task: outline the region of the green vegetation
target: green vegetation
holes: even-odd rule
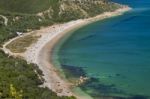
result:
[[[25,51],[26,51],[27,47],[29,47],[32,43],[36,42],[39,37],[40,36],[32,35],[26,35],[28,36],[24,36],[17,39],[13,41],[5,47],[7,48],[14,53],[21,53]]]
[[[0,10],[4,12],[4,11],[6,12],[10,12],[25,13],[36,13],[46,10],[50,7],[50,0],[41,0],[43,1],[39,0],[34,1],[36,0],[27,0],[29,1],[25,0],[0,0]]]
[[[39,74],[41,76],[43,75],[36,65],[32,64],[27,64],[27,62],[21,59],[17,58],[9,57],[6,55],[1,51],[0,52],[0,99],[76,99],[73,97],[58,97],[55,93],[51,91],[47,88],[37,87],[43,83],[43,80],[38,77]],[[36,71],[37,71],[37,73],[33,72]],[[38,73],[38,76],[37,74]]]
[[[40,29],[41,26],[47,26],[51,25],[55,23],[61,23],[82,18],[85,18],[95,16],[102,13],[106,11],[112,11],[120,7],[122,7],[121,6],[115,3],[109,2],[106,0],[95,0],[95,2],[92,2],[88,0],[84,0],[81,2],[82,0],[74,0],[76,1],[68,0],[43,0],[45,1],[37,0],[36,1],[32,0],[27,1],[25,0],[0,0],[0,15],[4,15],[7,19],[8,17],[8,25],[6,26],[4,26],[4,18],[3,20],[0,16],[0,44],[9,39],[16,36],[16,32],[26,32],[31,31],[36,29]]]
[[[107,1],[109,0],[92,0],[94,1],[86,0],[0,0],[0,15],[2,15],[5,17],[0,16],[0,46],[2,46],[4,42],[9,40],[9,39],[17,36],[16,32],[28,32],[36,29],[40,29],[43,26],[49,26],[53,24],[66,22],[68,21],[95,16],[102,13],[106,11],[112,11],[116,9],[121,7],[120,5],[110,2]],[[55,93],[46,88],[37,87],[43,83],[43,80],[39,79],[37,75],[43,76],[40,70],[38,69],[36,65],[32,64],[27,64],[24,60],[17,58],[9,57],[6,55],[1,51],[0,52],[0,99],[76,99],[73,97],[58,97]],[[30,44],[26,38],[21,38],[22,40],[19,39],[17,42],[14,42],[7,46],[15,52],[20,52],[24,51],[26,47]],[[36,37],[29,37],[27,38],[34,42],[36,39]],[[7,18],[8,20],[7,26],[6,26],[4,17]],[[36,69],[37,73],[34,72]],[[13,46],[17,46],[17,48],[15,47]]]
[[[31,31],[36,29],[40,29],[41,26],[46,26],[51,25],[55,22],[52,22],[52,20],[44,19],[40,22],[38,21],[42,18],[34,15],[21,15],[15,14],[17,15],[11,15],[6,17],[10,20],[8,20],[8,25],[6,26],[2,24],[0,24],[0,44],[1,44],[5,41],[16,36],[17,36],[16,32],[26,32]]]

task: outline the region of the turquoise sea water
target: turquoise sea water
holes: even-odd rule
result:
[[[80,86],[83,91],[90,95],[95,99],[150,99],[150,40],[150,0],[112,0],[117,2],[131,6],[133,10],[121,16],[116,17],[97,22],[91,24],[73,32],[73,34],[66,39],[63,39],[59,42],[65,41],[60,45],[62,46],[58,45],[54,51],[53,55],[54,55],[53,59],[59,61],[63,70],[67,74],[66,77],[69,78],[74,77],[87,76],[91,78],[88,82]],[[61,47],[57,50],[58,46]]]

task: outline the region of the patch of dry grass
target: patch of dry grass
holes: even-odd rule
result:
[[[21,37],[13,41],[6,46],[6,48],[7,48],[14,53],[21,53],[25,52],[28,47],[32,44],[37,41],[40,36],[32,35],[26,35],[28,36]]]

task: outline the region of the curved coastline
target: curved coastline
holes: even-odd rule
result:
[[[41,36],[36,43],[32,44],[26,51],[26,52],[21,54],[21,56],[25,58],[29,63],[33,63],[37,64],[40,69],[41,69],[43,73],[44,83],[42,86],[43,87],[47,87],[58,94],[60,96],[72,96],[72,95],[77,97],[77,99],[85,99],[85,97],[79,96],[72,92],[70,88],[72,85],[72,84],[64,80],[60,75],[58,71],[55,67],[51,59],[52,57],[52,55],[50,54],[55,46],[60,40],[62,38],[68,33],[69,33],[72,31],[77,29],[94,22],[108,18],[116,16],[121,15],[126,12],[132,9],[124,5],[124,7],[123,7],[112,12],[106,12],[95,17],[86,19],[82,19],[62,24],[58,24],[38,30],[34,31],[35,32],[39,35]],[[5,46],[4,45],[5,52],[9,52],[11,51],[6,50]],[[86,99],[90,99],[88,98],[86,97]],[[8,53],[10,54],[12,53]]]
[[[55,89],[59,87],[57,86],[55,84],[59,82],[60,83],[59,88],[62,89],[63,87],[64,92],[60,93],[56,93],[59,95],[64,96],[74,96],[78,98],[76,99],[91,99],[91,97],[87,95],[83,97],[84,96],[80,96],[75,93],[72,92],[71,87],[73,86],[72,83],[68,82],[66,78],[65,80],[65,77],[60,73],[62,73],[60,69],[59,71],[58,68],[54,65],[57,65],[52,63],[54,63],[52,57],[53,49],[56,45],[57,44],[58,44],[61,38],[62,40],[64,36],[71,32],[84,26],[85,25],[87,25],[87,22],[86,24],[84,23],[80,24],[80,25],[78,24],[70,28],[63,32],[59,35],[55,37],[55,40],[51,41],[48,42],[41,50],[39,54],[39,62],[45,65],[50,66],[52,71],[50,72],[53,72],[53,76],[56,75],[55,77],[57,77],[58,75],[57,81],[55,78],[52,80],[57,82],[53,83],[55,85],[50,85],[52,86],[50,87],[56,87],[51,89],[56,92],[57,92],[57,89]],[[41,61],[43,60],[46,62]]]
[[[53,81],[57,81],[56,82],[52,84],[54,84],[54,85],[50,85],[56,88],[50,88],[54,91],[57,92],[56,85],[57,82],[58,84],[58,80],[60,84],[61,81],[61,85],[59,85],[60,88],[63,88],[64,92],[60,94],[60,93],[57,94],[70,96],[72,95],[76,96],[79,99],[85,99],[85,98],[86,97],[86,99],[92,99],[91,98],[91,97],[87,95],[88,96],[83,96],[82,97],[77,95],[70,90],[70,87],[73,85],[65,80],[66,79],[61,78],[59,72],[55,67],[52,61],[52,57],[50,53],[52,53],[52,51],[53,49],[60,40],[62,38],[69,33],[84,26],[100,20],[101,20],[115,16],[117,16],[123,14],[125,12],[130,10],[130,8],[126,7],[124,8],[122,8],[117,10],[113,12],[107,12],[101,15],[97,16],[96,17],[83,20],[80,20],[82,21],[78,23],[63,31],[58,35],[48,42],[44,46],[40,51],[39,56],[39,62],[41,65],[50,66],[53,73],[55,76],[55,77],[59,76],[58,77],[57,79],[53,79]]]

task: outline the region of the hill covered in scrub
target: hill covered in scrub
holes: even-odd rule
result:
[[[107,11],[113,11],[123,6],[120,5],[107,0],[0,0],[0,46],[2,46],[5,41],[7,41],[12,38],[18,36],[17,32],[25,33],[36,29],[39,29],[44,26],[49,26],[58,23],[68,22],[68,21],[92,17]],[[54,99],[74,99],[74,97],[60,97],[58,96],[47,88],[43,88],[39,87],[43,82],[43,80],[38,77],[43,75],[40,70],[33,64],[27,64],[27,62],[21,59],[10,57],[6,55],[1,51],[0,52],[0,99]]]
[[[35,0],[37,1],[33,0],[0,0],[0,9],[2,13],[2,11],[4,12],[8,12],[13,13],[11,12],[22,13],[29,13],[27,14],[37,13],[41,11],[47,10],[50,6],[50,0]]]
[[[7,55],[5,55],[1,50],[0,53],[0,99],[76,99],[73,97],[67,97],[65,96],[59,97],[53,92],[47,88],[43,88],[39,87],[43,82],[45,80],[41,79],[43,78],[39,79],[39,75],[40,76],[44,75],[42,73],[35,64],[27,64],[27,62],[21,59],[17,58],[10,57]],[[35,72],[36,70],[36,74]],[[38,76],[37,74],[38,72]]]
[[[42,26],[46,26],[51,25],[55,23],[60,23],[78,19],[83,18],[85,18],[95,16],[102,13],[106,11],[112,11],[122,6],[119,6],[121,5],[105,0],[35,0],[0,0],[0,15],[2,15],[5,17],[0,16],[0,43],[1,43],[6,40],[15,36],[17,36],[16,34],[17,30],[19,32],[25,32],[30,31],[34,29],[38,29]],[[8,19],[7,24],[5,21],[4,17]]]
[[[62,9],[64,11],[69,11],[69,10],[77,13],[84,14],[84,11],[86,14],[95,13],[96,15],[95,11],[99,12],[99,13],[114,7],[117,7],[116,4],[111,2],[107,0],[41,0],[28,0],[30,1],[22,0],[0,0],[0,12],[3,12],[18,13],[35,14],[40,12],[45,11],[49,9],[49,10],[53,10],[53,11],[57,9],[58,10],[54,12],[58,13],[56,14],[61,13]],[[70,8],[71,9],[66,9],[66,8]],[[90,11],[94,11],[95,12],[90,12]],[[96,9],[97,8],[99,9]]]

